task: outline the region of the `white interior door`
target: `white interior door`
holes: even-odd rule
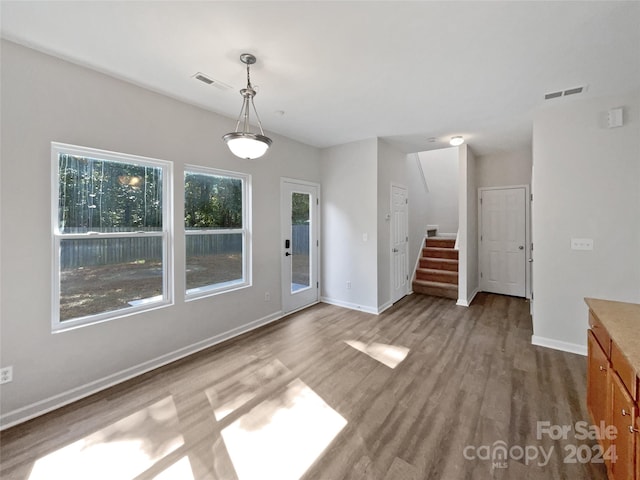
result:
[[[291,312],[317,302],[319,298],[318,267],[319,201],[318,197],[319,185],[296,180],[282,179],[281,186],[281,236],[282,303],[284,313]]]
[[[514,187],[513,188],[485,189],[480,189],[480,286],[483,291],[522,297],[526,297],[526,265],[527,261],[526,228],[526,187]]]
[[[408,270],[408,190],[404,187],[391,184],[391,240],[392,254],[391,258],[392,294],[392,302],[396,302],[407,294],[409,277]]]

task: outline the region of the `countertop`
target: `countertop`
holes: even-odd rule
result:
[[[634,370],[637,377],[640,377],[640,304],[629,303],[598,299],[588,298],[584,299],[592,312],[596,315],[620,350],[627,359]]]

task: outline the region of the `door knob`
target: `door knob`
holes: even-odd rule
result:
[[[523,244],[522,246],[521,244],[518,248],[519,250],[523,250],[524,248]]]

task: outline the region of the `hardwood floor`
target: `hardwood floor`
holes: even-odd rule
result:
[[[470,308],[456,307],[451,300],[411,294],[378,317],[321,303],[268,326],[159,369],[1,433],[1,479],[163,479],[188,480],[249,478],[283,480],[287,478],[403,480],[442,479],[606,479],[604,465],[580,460],[595,455],[592,440],[577,440],[573,428],[564,439],[553,439],[547,434],[538,435],[538,422],[570,426],[589,419],[586,408],[586,358],[532,346],[529,304],[522,299],[480,293]],[[489,459],[502,445],[509,449],[506,460]],[[582,456],[570,456],[574,447],[581,448]]]

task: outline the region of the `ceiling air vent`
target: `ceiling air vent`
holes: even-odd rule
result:
[[[545,94],[544,98],[547,100],[553,99],[565,96],[580,94],[586,92],[586,86],[580,86],[564,90],[552,92]]]
[[[214,80],[199,72],[193,76],[193,77],[198,80],[209,85],[213,84],[214,82]]]
[[[219,88],[223,90],[228,90],[232,89],[232,87],[218,80],[216,80],[201,72],[197,72],[191,77],[208,85],[212,85]]]
[[[581,93],[583,92],[583,88],[581,85],[580,87],[576,87],[574,88],[568,89],[563,92],[564,96],[572,95]]]

